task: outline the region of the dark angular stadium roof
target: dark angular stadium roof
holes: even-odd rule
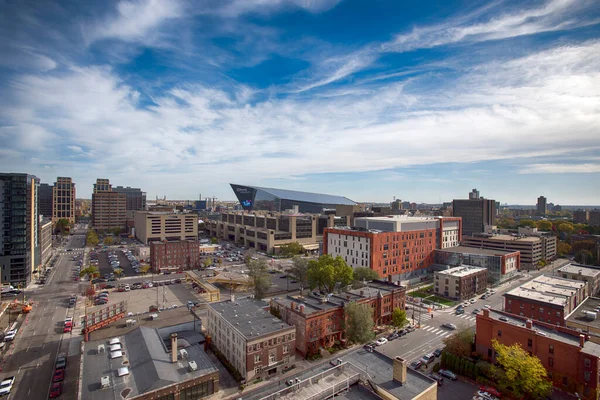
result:
[[[285,199],[304,202],[320,204],[343,205],[356,205],[355,202],[343,196],[330,195],[326,194],[315,193],[298,191],[283,189],[268,188],[248,185],[238,185],[264,191],[274,196]]]

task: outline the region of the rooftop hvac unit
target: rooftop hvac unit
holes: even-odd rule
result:
[[[188,370],[191,372],[196,371],[198,367],[196,362],[192,360],[190,360],[188,366]]]
[[[109,388],[110,386],[110,377],[108,376],[102,376],[101,379],[101,387],[102,389]]]
[[[182,349],[180,350],[179,351],[179,357],[182,361],[183,360],[187,359],[188,355],[187,350],[183,349]]]
[[[596,320],[597,316],[597,314],[596,312],[588,311],[584,311],[583,313],[585,318],[591,320]]]
[[[99,354],[103,354],[105,351],[105,345],[103,344],[99,345],[98,345],[97,349],[97,353]]]

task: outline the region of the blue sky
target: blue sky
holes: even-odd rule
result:
[[[220,199],[234,199],[228,182],[346,195],[356,201],[391,201],[393,197],[416,202],[436,202],[466,197],[471,188],[478,188],[484,196],[512,204],[533,204],[539,194],[558,204],[600,204],[600,4],[593,0],[505,1],[262,0],[136,1],[59,2],[34,1],[0,2],[0,171],[29,172],[50,183],[58,176],[73,176],[80,197],[89,197],[96,177],[109,178],[114,185],[139,186],[151,197],[188,198],[215,196]]]

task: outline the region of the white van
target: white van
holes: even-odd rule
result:
[[[126,284],[124,287],[124,290],[127,291],[125,292],[130,291],[130,285]]]

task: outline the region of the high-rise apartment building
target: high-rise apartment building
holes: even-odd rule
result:
[[[75,189],[75,185],[70,177],[58,177],[56,183],[55,181],[53,189],[52,216],[52,222],[55,223],[61,219],[67,219],[72,225],[75,221],[75,200],[76,194]]]
[[[600,226],[600,209],[594,209],[589,212],[589,222],[588,220],[589,225],[594,226]]]
[[[453,200],[452,206],[453,208],[453,217],[462,217],[462,229],[463,235],[469,236],[475,233],[483,233],[486,225],[495,225],[496,205],[495,200],[479,197],[479,193],[475,188],[469,195],[469,199],[465,199]]]
[[[45,218],[51,220],[53,213],[53,186],[45,183],[41,183],[38,190],[38,213]]]
[[[136,188],[117,186],[112,188],[112,192],[122,193],[126,195],[126,210],[129,211],[146,210],[146,192],[143,192],[140,188]]]
[[[545,215],[547,212],[547,198],[543,196],[539,196],[537,200],[537,208],[536,210],[538,215]]]
[[[577,210],[573,212],[573,222],[575,223],[588,224],[589,220],[589,211],[587,210]]]
[[[126,194],[122,193],[112,192],[112,186],[108,179],[98,179],[94,185],[92,197],[92,228],[99,231],[117,230],[115,229],[125,230],[127,214],[126,205]]]
[[[31,280],[31,276],[39,266],[41,258],[39,238],[38,197],[39,179],[35,176],[23,173],[0,173],[0,254],[1,282],[6,283],[27,285]]]

